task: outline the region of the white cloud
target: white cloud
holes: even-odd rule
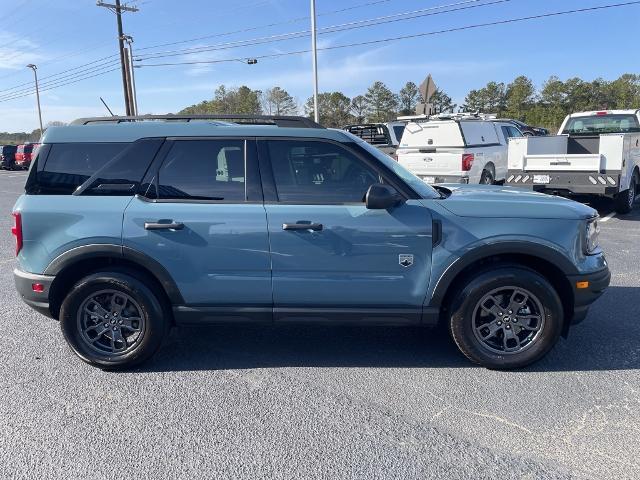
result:
[[[42,54],[36,53],[39,46],[24,36],[4,32],[0,34],[0,57],[2,60],[0,63],[0,70],[10,70],[23,69],[29,63],[34,63],[44,58]]]

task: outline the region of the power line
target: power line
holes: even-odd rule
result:
[[[309,16],[303,16],[279,22],[263,25],[232,31],[196,37],[189,39],[138,48],[138,51],[143,51],[151,49],[193,42],[207,39],[227,36],[259,30],[266,28],[291,24],[309,20]],[[321,13],[317,14],[317,17],[331,15],[366,7],[390,2],[396,0],[378,0],[336,10]],[[480,0],[472,0],[476,2]]]
[[[309,16],[296,18],[286,21],[239,30],[227,32],[174,42],[139,48],[137,50],[142,51],[160,47],[192,42],[208,38],[227,36],[240,33],[245,33],[251,31],[308,20]],[[391,2],[396,0],[377,0],[335,10],[319,13],[318,16],[324,16],[337,14],[357,9]],[[41,77],[41,81],[65,74],[72,71],[78,71],[78,74],[82,73],[84,67],[100,62],[104,60],[117,57],[117,55],[111,55],[57,73]],[[39,65],[49,65],[59,60],[65,60],[94,49],[94,47],[67,54],[62,55]],[[14,90],[29,85],[33,85],[33,81],[30,81],[0,90],[0,93]],[[22,73],[21,69],[19,72],[13,72],[0,77],[0,79],[9,78]],[[138,7],[153,0],[149,0],[141,3],[137,3]],[[22,7],[33,0],[26,0]],[[101,42],[100,46],[105,45],[110,42]]]
[[[88,76],[87,76],[70,81],[62,83],[58,85],[52,85],[46,88],[39,89],[41,92],[50,90],[77,83],[86,80],[107,74],[113,72],[117,71],[121,68],[118,67],[111,69]],[[11,97],[5,98],[0,99],[0,104],[8,101],[26,97],[32,95],[33,91],[29,93],[23,94]]]
[[[326,51],[370,45],[424,37],[475,29],[521,22],[572,14],[591,12],[627,6],[640,5],[640,0],[627,2],[575,9],[528,16],[470,25],[428,32],[386,38],[360,42],[318,48],[318,50]],[[153,64],[145,64],[137,65],[136,68],[151,67],[157,67],[186,65],[209,64],[232,62],[241,60],[241,58],[233,58],[231,59],[225,59],[206,61],[197,61]],[[310,53],[310,49],[257,56],[252,57],[258,59],[275,58]]]
[[[386,38],[318,48],[324,51],[356,47],[437,35],[441,34],[509,24],[572,14],[583,13],[628,6],[640,5],[640,0],[575,9],[501,20],[427,32]],[[209,64],[231,62],[242,60],[242,58],[231,58],[218,60],[151,64],[136,65],[137,68],[203,64]],[[43,89],[44,91],[65,86],[116,71],[118,67],[71,81],[55,84]],[[272,54],[255,57],[261,59],[282,57],[310,53],[309,49]],[[28,93],[11,97],[4,97],[0,102],[4,102],[25,97],[32,93]]]
[[[85,64],[78,67],[70,68],[54,74],[45,76],[40,78],[40,80],[45,80],[51,78],[63,76],[69,76],[64,73],[75,72],[74,75],[78,75],[82,74],[84,70],[91,70],[95,68],[95,66],[88,69],[84,68],[90,65],[94,65],[98,63],[104,62],[110,59],[110,61],[114,61],[118,55],[116,54],[100,58],[91,62]],[[26,82],[18,85],[0,90],[0,94],[4,92],[9,92],[28,85],[33,86],[34,82]]]
[[[390,15],[329,26],[318,30],[318,34],[334,33],[362,28],[432,16],[506,3],[514,0],[494,0],[480,4],[475,3],[481,0],[466,0],[460,2]],[[229,49],[250,45],[258,45],[308,37],[311,30],[300,31],[249,39],[206,46],[152,53],[145,55],[139,55],[137,61],[162,58]],[[441,10],[446,7],[449,10]]]
[[[92,67],[79,72],[73,72],[55,79],[44,82],[40,81],[40,86],[43,87],[72,78],[90,73],[93,73],[102,69],[110,67],[120,62],[116,59],[112,60]],[[21,94],[22,93],[33,92],[34,83],[30,82],[28,87],[17,90],[14,89],[6,93],[0,94],[0,98]]]

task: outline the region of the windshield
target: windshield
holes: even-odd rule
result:
[[[417,193],[423,198],[430,199],[441,198],[441,195],[433,188],[424,182],[393,159],[376,148],[358,138],[358,144],[374,156],[378,160],[390,169],[404,181]]]
[[[586,117],[576,117],[569,120],[562,133],[564,134],[579,135],[617,133],[640,132],[640,127],[636,116],[631,114],[610,114],[608,115],[597,115]]]

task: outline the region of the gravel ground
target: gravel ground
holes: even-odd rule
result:
[[[469,365],[444,334],[416,329],[309,327],[176,328],[158,355],[137,372],[109,373],[92,368],[75,358],[64,342],[57,323],[35,314],[19,300],[13,286],[13,242],[9,234],[11,206],[22,190],[25,173],[0,172],[0,468],[4,478],[386,478],[529,478],[640,478],[640,315],[640,208],[627,217],[614,217],[602,224],[601,240],[613,271],[612,286],[593,307],[588,317],[540,363],[518,372],[495,372]]]

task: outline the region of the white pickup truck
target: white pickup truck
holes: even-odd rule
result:
[[[618,213],[629,213],[633,207],[640,179],[640,110],[613,110],[577,113],[567,116],[560,129],[560,134],[556,136],[514,139],[509,146],[509,170],[506,184],[513,186],[525,187],[542,192],[569,196],[587,194],[615,198],[615,208]]]
[[[501,121],[478,115],[461,114],[435,116],[401,117],[400,119],[410,121],[405,128],[397,153],[398,162],[427,183],[453,183],[492,184],[506,179],[507,171],[507,147],[510,138],[523,136],[517,127],[509,121]]]

